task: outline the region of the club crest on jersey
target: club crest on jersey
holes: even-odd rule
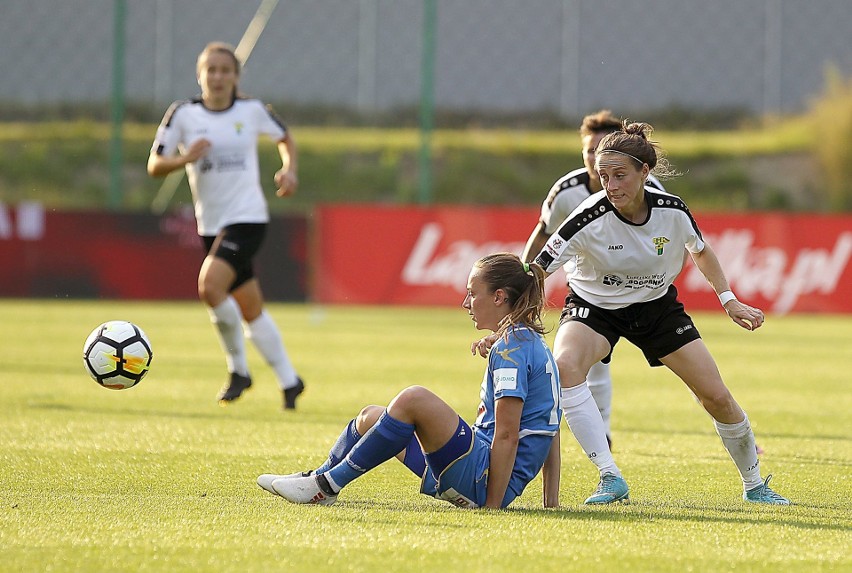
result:
[[[235,130],[238,135],[241,134],[244,124],[241,122],[236,122],[234,125]]]
[[[659,256],[663,255],[664,248],[665,244],[670,242],[669,238],[663,237],[654,237],[653,241],[656,248],[657,254]]]

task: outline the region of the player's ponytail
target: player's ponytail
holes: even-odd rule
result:
[[[636,163],[637,168],[641,168],[643,164],[647,164],[651,173],[661,180],[672,178],[680,174],[669,164],[664,152],[657,142],[651,140],[650,137],[654,130],[650,124],[642,122],[632,122],[625,120],[622,124],[622,128],[609,134],[602,138],[597,147],[595,153],[599,156],[608,152],[617,153],[630,158]]]
[[[511,306],[511,312],[501,321],[497,333],[501,336],[514,326],[524,326],[540,334],[547,332],[542,322],[542,314],[546,300],[544,290],[545,270],[535,263],[523,263],[517,255],[509,253],[496,253],[482,258],[474,265],[481,269],[480,277],[492,292],[503,288]]]

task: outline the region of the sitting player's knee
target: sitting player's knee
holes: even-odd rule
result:
[[[371,428],[373,427],[385,410],[385,408],[377,405],[368,405],[362,409],[356,419],[356,427],[359,433],[362,435]]]
[[[394,398],[393,402],[398,407],[402,406],[408,408],[416,407],[416,405],[422,402],[426,398],[434,395],[424,387],[414,385],[416,386],[410,386],[403,390]]]

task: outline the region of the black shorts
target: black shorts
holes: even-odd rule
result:
[[[255,276],[252,261],[262,244],[265,234],[267,225],[263,223],[241,223],[226,226],[215,236],[201,236],[205,248],[208,254],[226,261],[236,271],[236,277],[229,290],[231,292]]]
[[[691,318],[685,311],[683,304],[677,300],[677,289],[671,285],[665,295],[655,300],[643,303],[636,303],[620,309],[608,310],[592,305],[573,293],[569,293],[560,318],[560,324],[570,321],[576,321],[588,326],[609,340],[611,351],[602,361],[606,363],[610,361],[613,349],[620,338],[624,337],[640,349],[651,366],[663,366],[659,359],[677,350],[693,340],[699,339],[700,335]]]

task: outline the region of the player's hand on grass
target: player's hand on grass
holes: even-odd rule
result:
[[[751,331],[755,330],[761,326],[765,319],[764,313],[760,309],[747,305],[736,299],[732,299],[725,304],[724,308],[728,315],[735,323],[744,328]]]
[[[472,355],[478,354],[483,357],[487,357],[491,348],[498,338],[496,334],[493,333],[478,340],[472,343],[470,348]]]

